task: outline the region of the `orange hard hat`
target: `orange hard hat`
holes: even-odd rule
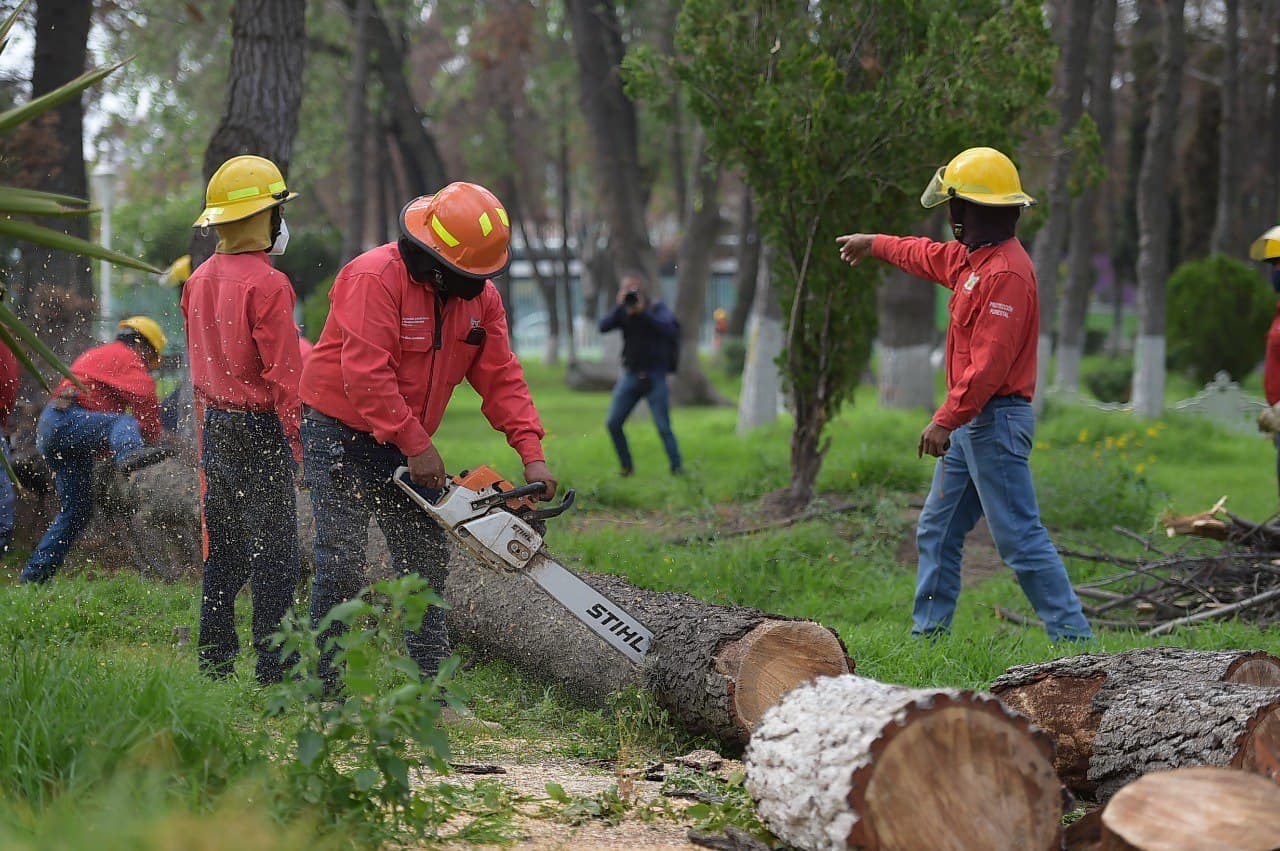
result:
[[[455,272],[477,280],[502,274],[510,264],[510,226],[507,212],[495,195],[484,187],[474,183],[454,182],[432,195],[415,198],[402,209],[400,216],[401,232],[411,241],[434,256]]]

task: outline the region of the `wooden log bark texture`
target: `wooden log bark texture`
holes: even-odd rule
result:
[[[1047,851],[1059,848],[1062,795],[1052,764],[1052,739],[992,696],[968,691],[912,689],[849,675],[821,679],[793,690],[765,714],[745,753],[746,787],[756,802],[758,812],[773,833],[795,847],[812,851],[851,848],[885,851],[968,851]]]
[[[1186,768],[1149,774],[1120,789],[1101,814],[1099,851],[1271,851],[1280,847],[1280,786],[1261,777],[1241,771],[1219,768]]]
[[[854,666],[835,632],[814,622],[745,608],[717,606],[684,594],[647,591],[611,575],[581,574],[586,582],[633,614],[650,628],[655,635],[644,667],[634,667],[524,576],[498,573],[455,549],[444,594],[454,608],[446,616],[451,638],[487,655],[509,661],[526,673],[561,684],[580,699],[599,705],[610,694],[631,685],[646,688],[685,730],[713,736],[731,750],[741,750],[763,713],[788,690],[817,676],[849,673]]]
[[[992,684],[992,693],[1014,709],[1024,713],[1053,736],[1056,744],[1055,767],[1064,784],[1075,794],[1089,797],[1095,793],[1096,783],[1090,776],[1097,736],[1102,725],[1106,708],[1114,701],[1112,695],[1141,684],[1168,683],[1232,683],[1246,685],[1280,687],[1280,659],[1261,651],[1199,651],[1176,647],[1159,647],[1134,650],[1112,655],[1083,654],[1042,663],[1012,667]]]

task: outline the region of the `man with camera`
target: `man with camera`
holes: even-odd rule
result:
[[[677,441],[670,425],[668,375],[677,365],[680,329],[674,313],[662,302],[650,298],[645,288],[645,279],[638,273],[630,272],[623,275],[615,309],[600,319],[598,327],[601,334],[621,329],[623,335],[622,374],[614,388],[606,424],[620,461],[622,476],[630,476],[634,470],[633,458],[622,426],[641,398],[646,400],[667,455],[671,472],[678,475],[682,472],[682,462]]]

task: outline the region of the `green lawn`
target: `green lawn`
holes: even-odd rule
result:
[[[907,640],[915,566],[899,561],[899,544],[913,533],[905,512],[923,499],[933,462],[916,458],[916,442],[925,414],[879,410],[870,387],[830,427],[831,446],[819,480],[820,504],[858,502],[860,509],[764,533],[681,544],[674,540],[736,522],[767,522],[758,499],[788,483],[789,428],[787,422],[738,438],[733,408],[677,409],[673,420],[686,458],[686,476],[670,477],[657,436],[643,413],[628,425],[638,465],[634,477],[621,479],[603,423],[608,396],[565,390],[555,370],[533,366],[528,371],[547,430],[548,461],[563,485],[578,490],[578,508],[551,523],[548,544],[572,568],[621,574],[642,587],[687,592],[712,601],[818,619],[839,631],[863,675],[906,684],[981,688],[1010,665],[1061,656],[1041,631],[996,619],[997,604],[1029,614],[1029,608],[1008,572],[963,593],[952,636],[931,643]],[[195,629],[197,588],[149,585],[128,574],[99,580],[63,575],[41,590],[12,585],[20,560],[10,555],[0,596],[0,634],[12,655],[0,663],[0,846],[7,848],[170,848],[199,833],[207,849],[314,848],[317,828],[336,848],[350,843],[319,812],[279,797],[280,747],[291,716],[263,720],[269,698],[244,678],[214,685],[199,678],[181,627]],[[1033,460],[1044,517],[1058,543],[1077,549],[1132,553],[1138,545],[1112,526],[1153,534],[1159,513],[1202,511],[1226,493],[1233,511],[1261,520],[1277,510],[1274,449],[1262,438],[1232,435],[1184,415],[1155,421],[1055,404],[1041,421]],[[608,711],[587,710],[503,664],[476,664],[459,676],[480,716],[500,720],[523,742],[519,756],[609,760],[622,749],[661,752],[693,744],[661,721],[642,695],[623,696]],[[484,421],[474,394],[463,388],[437,441],[451,471],[487,462],[513,478],[520,473],[516,456]],[[1183,630],[1166,641],[1198,647],[1249,647],[1280,653],[1280,637],[1231,622]],[[491,796],[464,800],[452,792],[432,805],[492,815],[508,805]],[[1088,649],[1110,652],[1153,642],[1138,635],[1103,632]],[[513,756],[464,737],[454,743],[464,757]],[[1069,563],[1077,580],[1104,572],[1095,563]]]

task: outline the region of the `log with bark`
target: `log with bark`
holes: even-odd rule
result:
[[[1148,774],[1119,790],[1101,814],[1098,851],[1204,851],[1229,848],[1235,851],[1272,851],[1280,846],[1280,786],[1253,774],[1222,768],[1187,768]]]
[[[793,690],[765,715],[745,753],[746,787],[755,800],[760,817],[775,835],[799,849],[878,849],[882,851],[961,851],[980,848],[986,851],[1047,851],[1059,848],[1063,795],[1053,770],[1051,738],[991,696],[954,689],[912,689],[853,676],[825,678]]]
[[[498,573],[455,548],[444,595],[454,608],[446,616],[451,637],[487,656],[507,660],[526,673],[559,683],[581,700],[599,705],[611,694],[632,685],[648,689],[679,725],[691,732],[711,735],[731,750],[742,748],[764,712],[790,689],[816,677],[849,673],[854,666],[835,632],[815,622],[739,607],[717,606],[684,594],[648,591],[611,575],[581,574],[586,582],[633,614],[655,633],[645,666],[638,668],[614,651],[537,586],[520,575]]]
[[[1230,765],[1264,773],[1274,770],[1272,755],[1280,744],[1280,659],[1260,651],[1201,651],[1159,646],[1112,655],[1084,655],[1011,668],[993,683],[992,692],[1012,708],[1024,713],[1053,736],[1058,747],[1054,765],[1065,786],[1076,794],[1103,800],[1123,784],[1147,770],[1190,765]]]
[[[1227,541],[1240,545],[1251,546],[1261,550],[1280,551],[1280,526],[1274,517],[1259,523],[1248,520],[1225,510],[1226,497],[1224,496],[1208,510],[1189,515],[1162,517],[1161,521],[1168,537],[1191,536]]]

